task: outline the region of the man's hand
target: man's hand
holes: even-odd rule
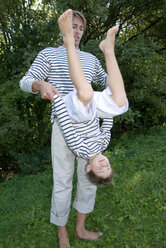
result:
[[[47,99],[54,103],[54,95],[57,94],[59,96],[61,96],[59,91],[53,86],[49,83],[41,80],[36,80],[38,81],[34,81],[32,85],[32,91],[34,92],[38,92],[39,90],[42,99]]]

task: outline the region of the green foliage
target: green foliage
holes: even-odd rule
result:
[[[31,153],[22,152],[18,157],[18,168],[22,173],[27,174],[31,174],[36,173],[42,170],[47,168],[51,163],[50,158],[50,147],[46,147],[44,148],[38,148],[40,149],[35,152]]]
[[[129,134],[124,134],[119,140],[115,139],[113,141],[114,145],[111,150],[107,150],[105,153],[109,158],[115,173],[114,183],[103,188],[99,188],[97,194],[95,208],[93,212],[87,216],[86,226],[87,230],[102,231],[104,236],[95,242],[75,239],[75,230],[76,212],[72,208],[67,226],[71,247],[76,248],[88,247],[91,248],[152,248],[164,248],[166,245],[165,234],[165,207],[164,203],[165,197],[165,180],[166,142],[165,138],[166,132],[166,127],[152,128],[147,134],[134,135],[133,133]],[[2,248],[11,248],[15,247],[24,248],[30,247],[37,248],[54,247],[58,248],[57,229],[55,226],[49,223],[50,205],[52,186],[52,170],[47,170],[36,175],[30,175],[24,176],[17,174],[12,179],[6,180],[0,184],[0,194],[1,198],[0,211],[0,243]],[[76,186],[76,174],[74,180],[74,189]],[[75,191],[73,197],[75,196]]]
[[[140,35],[137,40],[133,40],[128,42],[124,44],[117,44],[117,55],[120,66],[124,80],[129,101],[130,105],[130,111],[123,116],[119,118],[115,119],[115,126],[117,125],[118,121],[122,122],[122,120],[125,120],[124,124],[126,124],[126,129],[133,127],[143,129],[160,124],[164,123],[166,116],[166,89],[165,85],[166,77],[166,72],[164,68],[166,67],[166,62],[162,54],[159,53],[160,49],[160,45],[158,43],[150,41],[149,39],[145,39]]]
[[[125,115],[115,118],[114,125],[114,129],[117,134],[124,131],[134,129],[143,130],[152,126],[157,126],[163,124],[166,118],[166,92],[165,83],[166,79],[165,70],[166,33],[165,26],[165,1],[148,0],[144,0],[135,1],[131,0],[109,1],[104,0],[74,1],[63,1],[43,0],[41,5],[36,1],[7,0],[0,2],[0,79],[0,123],[1,127],[0,132],[0,169],[3,175],[5,170],[21,170],[25,173],[36,172],[45,167],[46,161],[49,161],[48,151],[50,146],[50,136],[51,130],[50,119],[50,103],[40,100],[39,96],[23,93],[19,88],[18,82],[29,68],[34,59],[40,50],[49,46],[58,46],[61,42],[57,21],[60,14],[68,8],[76,9],[83,12],[87,20],[87,28],[82,41],[81,49],[94,54],[98,57],[105,68],[104,58],[98,47],[100,40],[104,38],[107,30],[115,24],[119,24],[119,32],[117,36],[116,47],[116,52],[119,64],[123,75],[130,104],[130,110]],[[47,150],[44,158],[40,155],[45,149]],[[38,161],[43,160],[43,165]],[[24,168],[24,159],[26,165]]]
[[[124,80],[130,107],[129,111],[125,114],[114,118],[114,129],[118,132],[124,130],[129,130],[134,128],[144,129],[153,126],[159,125],[165,122],[166,118],[166,89],[165,85],[166,79],[166,73],[165,69],[166,65],[165,57],[159,52],[161,48],[160,44],[147,39],[143,36],[138,36],[137,39],[128,41],[129,42],[124,43],[123,35],[119,34],[116,41],[116,54],[117,58]],[[96,41],[90,40],[83,49],[96,55],[100,60],[105,67],[104,58],[98,47],[100,41],[94,40]],[[96,86],[95,89],[100,90]]]
[[[12,81],[8,81],[4,84],[2,86],[0,90],[0,96],[1,100],[0,107],[0,120],[1,124],[0,135],[0,161],[1,169],[6,171],[15,170],[15,171],[20,170],[24,172],[30,173],[34,173],[45,166],[48,162],[48,160],[50,164],[50,142],[49,144],[51,130],[50,117],[50,105],[46,102],[41,100],[39,96],[35,96],[36,100],[32,95],[21,92],[18,86],[18,78]]]

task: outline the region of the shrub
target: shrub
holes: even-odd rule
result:
[[[51,131],[50,116],[50,105],[48,102],[40,100],[40,96],[35,96],[31,94],[23,93],[20,89],[18,85],[18,78],[16,78],[12,81],[8,81],[4,84],[1,85],[0,94],[1,101],[0,106],[0,121],[1,125],[0,134],[0,157],[1,173],[3,170],[8,171],[12,170],[16,171],[19,170],[25,172],[35,172],[44,167],[48,159],[48,150],[50,150],[50,135]],[[27,171],[24,165],[23,158],[26,158],[25,164],[28,160],[29,155],[29,165],[31,162],[31,165]],[[45,157],[41,157],[42,152]],[[39,160],[37,163],[37,158]]]

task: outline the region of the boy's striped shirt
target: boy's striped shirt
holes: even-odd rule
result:
[[[52,109],[54,113],[54,111],[55,111],[67,144],[69,147],[76,155],[85,159],[89,158],[94,155],[100,153],[107,148],[108,144],[109,144],[111,135],[110,130],[112,128],[113,124],[113,118],[107,118],[103,119],[103,122],[101,126],[101,128],[99,124],[99,117],[97,117],[93,120],[87,122],[77,123],[72,123],[72,122],[67,112],[65,104],[63,99],[56,95],[54,96],[55,102]]]

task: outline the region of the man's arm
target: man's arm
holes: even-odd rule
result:
[[[27,92],[32,93],[40,92],[42,100],[43,99],[48,99],[53,102],[54,102],[54,94],[56,94],[60,95],[59,91],[53,86],[49,83],[43,80],[43,79],[47,78],[49,72],[50,66],[49,62],[47,61],[46,57],[43,52],[40,52],[34,61],[30,68],[26,74],[20,81],[20,87],[23,91]]]
[[[108,84],[108,76],[107,74],[102,67],[100,62],[95,56],[95,69],[93,75],[92,82],[93,80],[94,85],[98,86],[99,85],[102,89],[106,88],[106,87]]]

